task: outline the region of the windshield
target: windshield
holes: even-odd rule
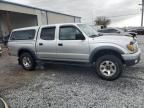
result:
[[[84,24],[78,24],[79,28],[87,35],[89,36],[98,35],[98,32],[92,27],[88,25]]]

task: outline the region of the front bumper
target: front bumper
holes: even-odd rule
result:
[[[123,54],[122,57],[124,61],[127,66],[131,66],[136,64],[139,63],[141,54],[141,50],[139,48],[138,52],[137,52],[133,54]]]

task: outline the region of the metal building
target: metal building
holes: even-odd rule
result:
[[[19,28],[31,26],[42,25],[58,23],[66,23],[79,22],[81,21],[81,17],[69,15],[61,13],[51,11],[38,8],[24,5],[10,2],[6,1],[0,1],[0,37],[5,36],[7,36],[10,32],[11,30],[15,28]]]

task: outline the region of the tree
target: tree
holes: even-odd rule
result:
[[[95,25],[103,26],[105,29],[107,26],[108,25],[111,23],[111,20],[104,16],[101,16],[97,17],[95,21]]]

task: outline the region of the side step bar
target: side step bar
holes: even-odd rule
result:
[[[77,66],[84,66],[89,67],[94,66],[92,64],[88,63],[74,62],[60,61],[51,61],[47,60],[49,61],[45,60],[38,60],[35,62],[39,65],[48,64],[57,64],[64,65]]]

